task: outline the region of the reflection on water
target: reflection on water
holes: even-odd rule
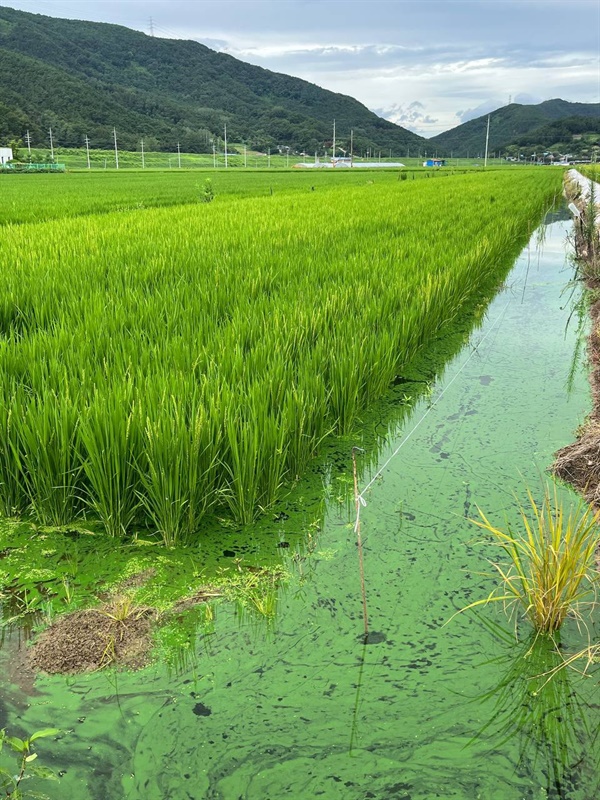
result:
[[[501,678],[491,691],[477,698],[477,702],[494,699],[493,714],[475,738],[484,738],[490,748],[490,755],[511,741],[518,741],[519,747],[518,771],[543,775],[545,796],[554,800],[569,800],[576,791],[589,785],[589,776],[584,773],[598,763],[598,706],[582,693],[580,675],[573,672],[565,663],[560,641],[551,637],[532,634],[529,638],[493,662],[499,669]]]

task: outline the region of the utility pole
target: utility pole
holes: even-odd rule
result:
[[[54,150],[53,141],[52,128],[50,127],[49,131],[49,135],[51,154],[51,161],[54,162]]]
[[[86,134],[85,139],[86,148],[87,166],[88,170],[91,169],[90,159],[89,146],[89,138]]]
[[[490,115],[488,115],[487,123],[486,142],[485,147],[485,151],[484,168],[486,168],[487,167],[488,155],[489,133],[490,127]]]
[[[286,152],[286,167],[289,168],[289,147],[288,145]]]
[[[180,144],[178,141],[177,145],[178,159],[178,168],[181,169],[181,157]]]
[[[141,155],[142,165],[142,169],[145,169],[145,163],[144,144],[144,140],[142,137],[141,142]]]
[[[228,166],[228,162],[227,143],[227,127],[225,122],[224,129],[224,139],[225,161],[225,167],[227,170]]]
[[[151,16],[149,21],[150,31],[150,36],[153,37],[154,37],[154,28],[153,19]]]
[[[268,168],[270,168],[271,164],[271,160],[270,147],[268,149]]]
[[[213,168],[216,169],[216,146],[214,142],[214,140],[212,145],[213,153]]]
[[[332,158],[335,159],[336,143],[336,122],[334,118],[333,123],[333,133],[332,154]]]
[[[351,168],[353,165],[353,129],[351,129],[350,148],[350,152]]]
[[[247,146],[248,145],[244,144],[244,167],[247,168]]]
[[[29,130],[27,130],[25,138],[27,143],[28,153],[29,157],[31,157],[31,139]]]
[[[119,167],[118,150],[117,140],[116,127],[114,127],[113,130],[114,139],[115,159],[116,168],[118,171]]]

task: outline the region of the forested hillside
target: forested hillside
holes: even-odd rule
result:
[[[110,146],[113,126],[117,126],[120,143],[126,149],[135,149],[143,135],[148,149],[173,150],[178,141],[185,152],[208,152],[227,123],[229,141],[245,142],[259,148],[282,146],[313,152],[332,139],[332,120],[336,120],[340,144],[345,147],[353,128],[356,148],[378,147],[402,152],[407,146],[414,147],[426,140],[377,116],[353,98],[327,91],[306,81],[253,66],[222,53],[218,53],[197,42],[156,38],[116,25],[53,18],[21,12],[2,6],[0,15],[0,139],[22,138],[28,128],[34,144],[47,145],[49,126],[61,146],[80,146],[87,134],[93,147]]]
[[[523,105],[514,103],[498,109],[490,114],[490,125],[489,148],[490,152],[518,143],[534,145],[538,136],[537,131],[551,123],[575,117],[579,119],[579,126],[575,125],[577,135],[585,130],[598,131],[600,126],[600,104],[571,103],[560,99],[554,99],[535,105]],[[438,155],[471,156],[477,157],[484,153],[488,115],[484,115],[434,137],[428,140],[436,145]],[[552,141],[552,132],[548,131],[539,133],[548,146],[557,141],[561,141],[560,136]],[[554,132],[560,133],[557,127]]]

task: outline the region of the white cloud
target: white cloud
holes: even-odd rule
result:
[[[417,100],[407,104],[395,104],[388,108],[377,108],[371,109],[377,114],[422,136],[432,135],[431,131],[437,129],[438,119],[427,113],[424,105]]]

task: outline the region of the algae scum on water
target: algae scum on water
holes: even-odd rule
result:
[[[509,265],[557,184],[556,172],[455,176],[444,181],[383,183],[282,198],[249,199],[132,213],[10,229],[0,248],[5,258],[28,243],[31,273],[4,282],[3,389],[7,410],[1,433],[5,498],[22,518],[3,527],[1,568],[4,616],[19,617],[0,651],[5,677],[0,726],[24,735],[48,725],[64,732],[43,742],[40,760],[61,773],[60,783],[42,787],[48,797],[82,800],[189,798],[450,798],[568,798],[587,800],[597,792],[596,684],[569,670],[547,685],[539,677],[556,667],[557,652],[520,625],[515,639],[500,608],[449,617],[495,588],[487,564],[498,552],[469,522],[479,504],[491,517],[516,519],[524,485],[533,485],[590,406],[585,375],[570,366],[576,337],[563,289],[571,277],[565,254],[566,222],[551,222],[538,253],[534,237],[507,277]],[[23,621],[44,624],[61,608],[78,611],[95,602],[116,652],[121,624],[161,616],[154,661],[136,672],[107,669],[82,675],[33,677],[24,666]],[[351,447],[360,444],[359,483],[363,488],[404,442],[372,486],[361,513],[371,637],[364,643],[352,499]],[[585,637],[567,621],[561,634],[564,653],[579,649]],[[63,277],[42,268],[41,228]],[[89,265],[92,287],[84,291],[84,273],[68,270],[78,259]],[[189,475],[190,463],[204,482],[201,497]],[[484,314],[485,302],[503,280],[503,287]],[[14,582],[17,571],[30,578],[27,587]]]

